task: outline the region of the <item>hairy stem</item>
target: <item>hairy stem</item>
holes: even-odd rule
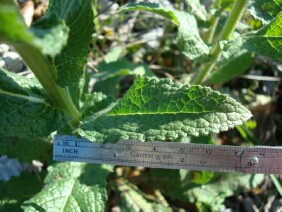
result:
[[[230,40],[233,34],[237,24],[239,21],[247,4],[248,0],[237,0],[233,7],[230,15],[224,26],[219,38],[219,40]],[[199,71],[199,72],[195,79],[194,77],[193,84],[202,84],[207,78],[214,67],[218,57],[221,52],[221,49],[218,42],[213,46],[213,47],[210,54],[211,57],[210,62],[202,66],[202,67]]]
[[[77,109],[74,105],[70,97],[65,89],[56,85],[55,78],[55,71],[53,67],[44,56],[40,53],[38,49],[37,49],[31,45],[27,44],[18,44],[14,46],[17,51],[21,56],[25,62],[33,72],[43,87],[46,93],[50,99],[53,105],[58,108],[65,111],[71,115],[74,121],[78,123],[80,119],[80,115]]]

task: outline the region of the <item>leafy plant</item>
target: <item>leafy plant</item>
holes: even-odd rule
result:
[[[50,142],[53,132],[83,136],[95,142],[116,142],[121,139],[133,139],[143,141],[167,140],[178,141],[188,136],[198,136],[228,130],[248,120],[251,116],[250,111],[232,98],[204,86],[194,84],[215,83],[222,83],[245,71],[251,64],[254,53],[281,60],[282,33],[281,22],[282,14],[276,6],[272,7],[274,1],[265,2],[264,7],[250,0],[249,12],[264,25],[255,32],[251,28],[235,30],[247,4],[247,0],[236,1],[221,31],[218,19],[226,19],[223,13],[226,2],[232,4],[232,1],[216,1],[212,4],[210,13],[197,1],[186,1],[188,11],[181,11],[154,3],[130,3],[120,8],[119,13],[135,10],[144,10],[160,15],[175,24],[177,28],[176,42],[180,51],[200,67],[190,85],[177,84],[168,79],[149,78],[154,74],[145,65],[137,66],[124,59],[121,52],[108,54],[99,65],[101,73],[91,74],[99,80],[92,92],[88,91],[90,77],[84,66],[89,52],[89,46],[94,28],[93,2],[89,0],[68,1],[51,0],[45,16],[33,24],[31,28],[27,28],[12,0],[3,0],[0,4],[0,42],[8,43],[14,47],[37,78],[31,80],[5,70],[0,69],[0,133],[1,137],[0,154],[16,157],[21,161],[29,162],[33,159],[39,159],[52,164],[47,168],[48,173],[44,181],[45,185],[37,195],[41,182],[27,195],[8,195],[0,200],[0,207],[9,207],[18,210],[18,206],[22,203],[22,208],[29,211],[43,210],[88,211],[104,211],[107,198],[106,178],[112,171],[112,167],[71,163],[52,163],[50,159]],[[112,179],[114,190],[121,195],[122,201],[119,206],[129,210],[136,209],[135,200],[143,202],[147,209],[158,210],[158,209],[171,210],[165,201],[154,202],[136,187],[125,180],[119,183]],[[119,101],[110,95],[117,96],[117,89],[124,75],[134,75],[135,83]],[[12,181],[1,184],[0,190],[11,194],[15,187]],[[207,174],[193,180],[196,185],[206,183],[214,176]],[[191,201],[206,204],[212,204],[210,200],[200,200],[196,197]],[[32,185],[26,173],[18,178]],[[192,190],[184,184],[181,188],[193,193],[196,188]],[[227,196],[233,193],[226,191],[220,202]],[[28,148],[28,156],[19,151]],[[204,27],[209,26],[205,33],[197,23]],[[214,189],[214,181],[207,189]],[[240,187],[240,183],[235,183],[234,187]],[[269,15],[261,11],[266,9]],[[123,191],[128,188],[129,194]],[[234,69],[234,63],[239,65]],[[105,89],[107,85],[113,88]],[[277,6],[281,9],[281,2]],[[116,64],[120,65],[117,69]]]

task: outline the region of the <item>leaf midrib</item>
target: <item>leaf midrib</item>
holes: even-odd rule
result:
[[[215,111],[203,111],[201,112],[161,112],[147,113],[149,112],[145,113],[127,113],[123,114],[119,113],[115,114],[105,114],[108,116],[121,116],[138,115],[170,115],[185,114],[185,115],[190,114],[195,114],[212,113],[219,113]]]
[[[51,105],[45,101],[47,100],[42,98],[30,96],[29,95],[19,94],[7,91],[0,89],[0,94],[2,94],[18,98],[21,98],[31,102],[37,103],[44,104],[47,106],[51,107]]]

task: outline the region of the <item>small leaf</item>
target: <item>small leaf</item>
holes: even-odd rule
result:
[[[204,21],[204,22],[207,21],[207,12],[203,4],[202,6],[199,0],[185,0],[185,4],[186,3],[188,8],[188,12],[197,18],[197,20]]]
[[[274,20],[257,31],[248,33],[243,36],[238,38],[231,41],[231,45],[238,45],[246,49],[251,52],[255,52],[255,53],[275,59],[281,59],[282,57],[282,12],[280,12],[278,16]]]
[[[15,158],[19,160],[21,162],[32,162],[32,160],[39,160],[43,162],[50,161],[52,161],[52,146],[51,142],[46,139],[48,138],[42,139],[25,139],[11,138],[3,137],[5,138],[0,138],[0,155],[6,155],[11,158]]]
[[[184,137],[188,135],[192,135],[197,136],[212,133],[217,133],[223,130],[227,130],[246,121],[251,117],[251,113],[244,107],[233,99],[214,91],[209,88],[196,85],[181,85],[172,83],[169,79],[163,79],[161,80],[138,77],[132,87],[111,111],[98,117],[96,116],[82,124],[78,132],[89,139],[94,141],[105,142],[116,142],[121,139],[133,139],[143,141],[165,140],[168,139],[174,140],[179,137]]]
[[[222,52],[217,61],[213,72],[209,80],[211,83],[215,83],[218,84],[223,83],[237,76],[242,74],[249,68],[253,61],[253,53],[249,52],[248,51],[237,46],[232,46],[226,50]]]
[[[110,95],[116,97],[118,96],[119,84],[122,78],[130,74],[132,69],[134,67],[132,63],[127,60],[123,58],[119,60],[111,62],[106,63],[108,62],[102,61],[97,67],[98,73],[93,74],[93,78],[97,78],[97,82],[94,84],[93,89],[94,92],[101,92],[107,95]]]
[[[68,36],[68,27],[60,20],[53,16],[46,18],[44,22],[40,21],[41,25],[35,24],[34,28],[28,29],[17,8],[13,1],[8,0],[0,3],[0,18],[1,22],[0,35],[0,41],[14,45],[19,45],[22,43],[31,44],[35,46],[41,50],[45,54],[49,55],[54,56],[59,53],[64,45],[66,44]]]
[[[244,189],[249,189],[257,187],[264,179],[264,175],[262,174],[250,175],[252,174],[224,173],[225,174],[216,174],[213,181],[208,184],[200,186],[195,187],[184,192],[184,196],[191,202],[195,202],[203,204],[209,206],[211,211],[216,211],[224,209],[225,207],[223,203],[226,197],[229,197],[235,194],[237,194]]]
[[[117,192],[121,197],[120,203],[119,204],[121,211],[173,211],[172,208],[168,207],[168,204],[162,204],[157,202],[150,199],[141,191],[134,185],[129,182],[125,180],[119,180],[117,183]]]
[[[120,83],[123,78],[128,75],[133,75],[148,76],[150,77],[155,76],[151,70],[150,70],[146,64],[135,65],[126,59],[125,58],[121,58],[121,59],[111,62],[102,61],[97,67],[98,73],[94,73],[92,76],[97,79],[93,87],[93,91],[97,92],[101,92],[107,95],[110,95],[116,97],[120,96],[119,89],[120,91]]]
[[[42,191],[24,203],[22,207],[28,211],[36,211],[40,208],[45,211],[104,211],[107,198],[106,185],[106,177],[112,170],[110,166],[102,165],[103,166],[98,165],[78,163],[71,162],[71,163],[64,162],[48,167],[48,174],[45,180],[45,186]]]
[[[267,24],[271,22],[271,20],[275,18],[282,9],[282,1],[280,0],[266,0],[268,1],[262,0],[251,0],[248,6],[248,8],[250,12],[253,16],[254,18],[259,20],[262,21],[263,24]]]
[[[178,26],[177,45],[180,50],[183,54],[191,59],[201,59],[207,56],[209,52],[209,47],[204,43],[199,34],[196,20],[193,16],[187,13],[170,8],[167,8],[159,4],[155,3],[145,2],[139,3],[129,3],[125,5],[120,8],[119,12],[123,12],[135,10],[141,10],[151,12],[159,15],[163,17],[168,19]]]
[[[114,48],[104,56],[104,61],[105,63],[109,63],[117,61],[125,56],[126,52],[126,49],[122,47],[117,47],[115,48]]]
[[[64,20],[66,24],[69,28],[69,36],[67,44],[63,49],[59,55],[58,55],[52,60],[53,64],[57,70],[57,82],[61,87],[72,85],[76,83],[79,79],[83,73],[83,68],[86,63],[86,59],[89,52],[89,45],[91,41],[92,37],[91,36],[93,32],[93,21],[92,0],[70,0],[66,5],[65,1],[51,0],[49,3],[49,7],[46,14],[46,18],[54,14],[60,19]]]
[[[198,203],[200,205],[204,205],[209,208],[207,211],[218,211],[223,209],[226,207],[222,204],[226,198],[234,195],[238,195],[240,192],[252,189],[257,187],[263,182],[264,178],[264,174],[254,174],[256,175],[249,174],[227,173],[214,173],[214,177],[207,183],[202,185],[196,184],[193,181],[194,176],[194,171],[180,170],[153,169],[148,172],[144,173],[139,177],[138,182],[142,182],[138,185],[150,189],[159,190],[168,197],[173,200],[180,200],[184,202],[194,203]],[[148,184],[148,180],[150,180],[150,184]],[[196,173],[200,173],[197,170]],[[198,208],[199,211],[202,208]]]
[[[91,115],[95,113],[99,113],[99,111],[104,110],[112,104],[115,104],[115,100],[113,97],[109,96],[109,97],[102,93],[98,92],[99,93],[93,92],[95,93],[85,95],[84,102],[84,104],[81,110],[83,117]]]
[[[14,136],[30,138],[48,136],[52,132],[58,129],[66,124],[69,118],[65,113],[56,109],[49,103],[46,95],[38,82],[0,69],[0,113],[1,117],[0,122],[0,136]]]
[[[51,16],[45,16],[45,18],[38,21],[33,24],[31,29],[30,29],[36,36],[34,39],[34,44],[42,50],[40,51],[44,54],[49,55],[53,57],[60,53],[62,49],[62,47],[66,45],[67,44],[69,29],[65,24],[65,22],[59,19],[53,14],[49,15]]]

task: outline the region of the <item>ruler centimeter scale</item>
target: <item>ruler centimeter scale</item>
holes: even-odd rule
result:
[[[278,174],[282,174],[282,147],[246,146],[233,146],[219,145],[199,144],[185,143],[163,142],[148,142],[142,143],[139,141],[127,140],[123,140],[113,144],[108,143],[104,144],[91,142],[83,138],[77,138],[73,136],[59,135],[55,135],[54,146],[53,159],[59,161],[71,161],[100,164],[109,164],[127,166],[137,166],[155,168],[184,169],[205,171],[230,172],[253,173]]]

